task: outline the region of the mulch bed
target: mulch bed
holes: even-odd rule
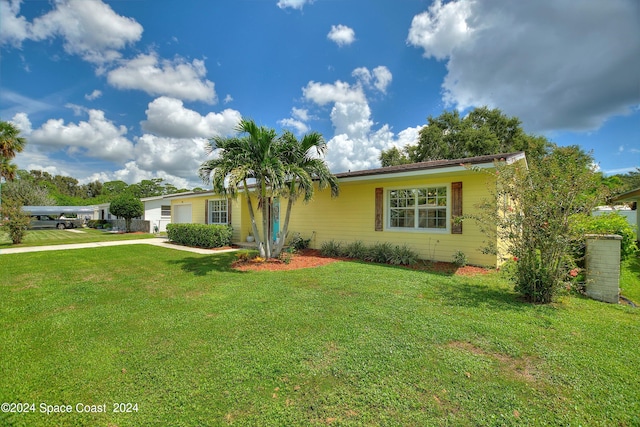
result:
[[[272,259],[261,262],[247,261],[235,261],[232,266],[235,269],[241,271],[278,271],[295,270],[305,268],[311,268],[329,264],[339,261],[350,260],[346,258],[335,258],[322,256],[319,250],[307,249],[291,255],[291,260],[287,263],[279,259]],[[480,274],[487,274],[493,270],[474,266],[456,267],[453,263],[439,262],[421,262],[418,264],[404,267],[410,269],[462,276],[474,276]]]

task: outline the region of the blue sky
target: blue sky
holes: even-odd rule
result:
[[[604,173],[626,172],[640,166],[640,5],[637,0],[541,0],[534,2],[455,0],[236,0],[220,1],[198,0],[74,0],[36,1],[0,0],[0,119],[16,123],[28,141],[27,149],[15,158],[19,167],[72,176],[82,181],[121,179],[130,183],[159,176],[180,187],[201,186],[196,169],[206,158],[205,143],[212,135],[230,135],[241,116],[278,130],[289,129],[300,135],[309,131],[321,131],[329,145],[327,160],[334,172],[377,167],[380,150],[415,142],[427,118],[455,108],[463,112],[475,106],[489,105],[521,119],[527,132],[544,135],[560,145],[577,144],[592,152]]]

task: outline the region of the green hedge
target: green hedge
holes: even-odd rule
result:
[[[621,247],[621,259],[626,259],[635,254],[638,249],[636,242],[636,237],[634,227],[629,224],[624,216],[614,212],[601,215],[588,217],[578,216],[571,218],[571,225],[574,232],[582,236],[589,234],[615,234],[622,236]],[[579,254],[583,254],[584,250],[584,239],[581,246]]]
[[[225,225],[184,224],[167,224],[167,233],[169,240],[182,245],[205,248],[213,248],[227,246],[231,243],[232,233],[232,227]]]

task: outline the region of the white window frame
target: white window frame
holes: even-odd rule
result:
[[[389,187],[385,188],[384,195],[385,216],[384,227],[384,231],[419,233],[427,233],[446,234],[450,233],[451,203],[451,187],[450,183],[430,183],[430,184],[406,186],[400,187]],[[419,217],[418,210],[421,208],[416,204],[414,204],[414,227],[393,227],[391,224],[391,192],[396,191],[409,190],[413,190],[415,199],[415,191],[422,189],[432,189],[434,188],[444,188],[446,192],[445,221],[445,228],[423,228],[419,227],[418,219]],[[427,209],[439,209],[435,206],[431,208],[427,207]]]
[[[161,205],[160,209],[161,215],[161,217],[171,218],[171,205]],[[168,212],[168,214],[166,214],[163,212]],[[164,208],[169,208],[167,209],[162,209]]]
[[[224,225],[228,224],[228,199],[214,199],[208,201],[209,205],[208,208],[209,224],[224,224]],[[214,221],[214,214],[219,214],[219,221]],[[214,205],[219,205],[215,210]],[[221,220],[224,213],[224,221]],[[219,209],[224,205],[224,209]]]

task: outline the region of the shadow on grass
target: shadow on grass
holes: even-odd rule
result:
[[[467,307],[477,307],[481,306],[499,310],[518,311],[529,310],[534,305],[523,300],[521,296],[514,292],[507,289],[503,289],[481,284],[476,281],[475,283],[459,283],[454,286],[443,288],[441,294],[448,299],[448,305]]]
[[[212,255],[196,257],[187,257],[176,260],[171,260],[167,261],[168,264],[179,265],[183,271],[199,276],[205,276],[211,272],[221,272],[242,273],[230,267],[235,258],[235,253],[223,253]]]
[[[637,278],[639,283],[640,281],[640,253],[638,253],[638,254],[631,259],[630,259],[628,263],[629,271],[634,274]]]

